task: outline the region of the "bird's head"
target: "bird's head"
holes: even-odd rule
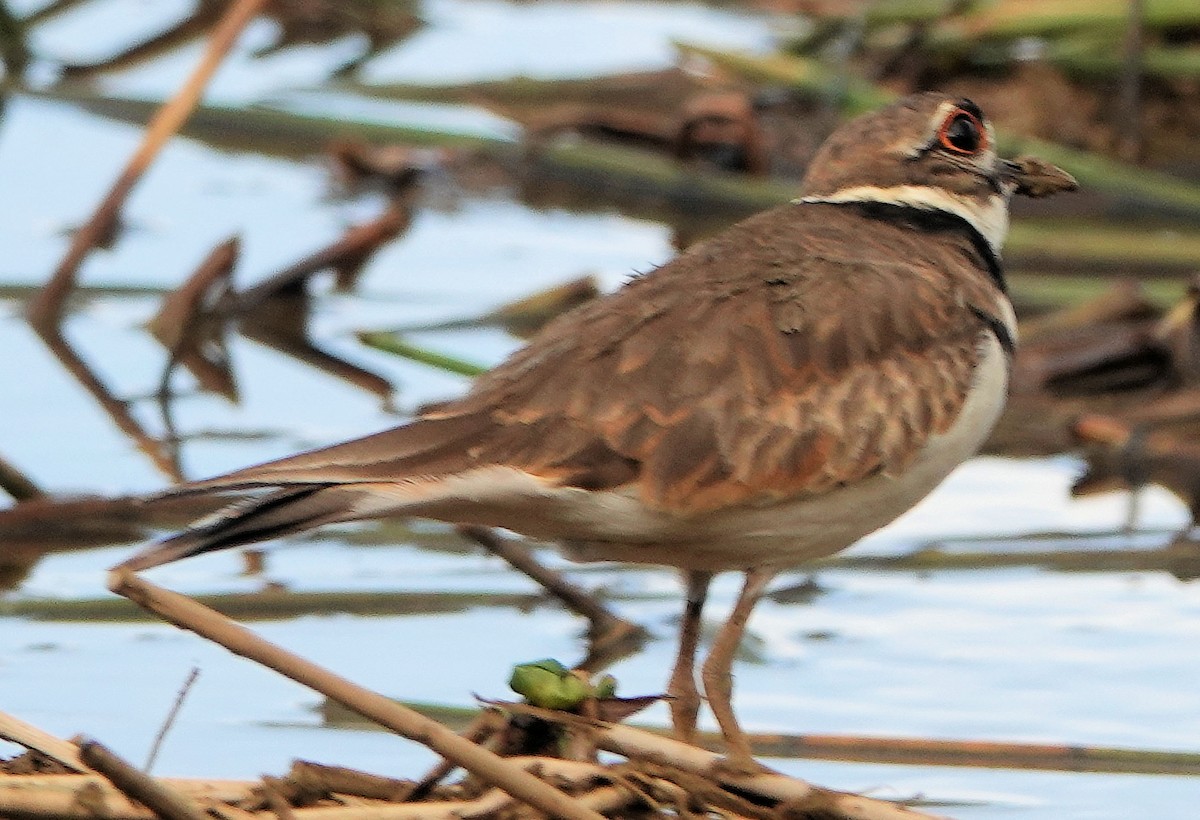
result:
[[[1077,187],[1074,178],[1054,165],[1030,158],[1006,160],[996,154],[994,129],[981,109],[970,100],[933,92],[911,95],[884,108],[845,123],[827,139],[811,162],[797,202],[875,202],[946,212],[963,218],[998,252],[1007,232],[1009,199],[1014,195],[1046,196]]]

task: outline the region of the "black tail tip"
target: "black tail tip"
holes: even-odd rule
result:
[[[170,563],[204,551],[194,540],[185,535],[152,544],[129,558],[113,566],[110,571],[126,571],[137,572]]]

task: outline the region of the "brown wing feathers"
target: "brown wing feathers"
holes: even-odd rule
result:
[[[900,229],[876,260],[844,259],[824,249],[856,226],[837,217],[850,216],[832,206],[820,225],[796,225],[799,215],[781,208],[751,222],[764,241],[754,246],[735,234],[685,257],[672,267],[673,285],[659,280],[662,291],[690,293],[697,306],[663,311],[621,344],[611,360],[592,358],[586,371],[596,398],[581,416],[616,450],[640,462],[639,488],[647,503],[669,509],[697,511],[777,496],[818,493],[877,471],[896,473],[908,465],[931,434],[945,431],[957,415],[971,384],[984,325],[959,307],[971,298],[994,308],[998,294],[982,272],[978,282],[961,285],[941,274],[942,266]],[[725,268],[752,272],[745,280],[730,282],[723,278]],[[939,384],[936,392],[921,388],[921,384]],[[727,247],[749,247],[729,254]]]
[[[986,320],[963,306],[994,316],[1001,295],[984,268],[969,282],[943,274],[945,254],[975,253],[967,231],[958,242],[927,243],[907,225],[873,221],[855,209],[829,205],[785,206],[754,217],[607,298],[584,306],[554,323],[528,347],[479,380],[468,394],[403,427],[188,486],[201,491],[266,485],[299,488],[269,495],[233,536],[215,525],[202,537],[224,546],[335,519],[355,493],[326,488],[333,484],[423,481],[491,464],[515,466],[557,484],[602,489],[634,484],[647,505],[688,513],[826,490],[875,472],[898,473],[910,463],[930,435],[945,431],[959,412],[972,381]],[[868,232],[878,248],[855,246]],[[855,259],[844,259],[845,247],[855,248]]]
[[[621,305],[598,303],[557,322],[535,344],[480,380],[470,393],[411,425],[236,473],[200,485],[354,482],[443,475],[487,464],[508,464],[599,489],[637,479],[647,500],[669,507],[695,503],[699,488],[733,482],[726,495],[748,497],[791,470],[790,493],[813,479],[816,492],[876,467],[899,469],[930,433],[944,431],[962,404],[976,360],[982,321],[952,321],[950,314],[965,296],[940,278],[934,262],[915,258],[899,276],[882,276],[874,266],[822,253],[822,244],[856,226],[836,224],[837,206],[825,206],[825,234],[798,224],[801,208],[776,209],[751,222],[767,222],[764,242],[730,254],[738,238],[699,248],[653,276],[634,282],[619,295]],[[885,423],[884,405],[901,421],[890,436],[864,428]],[[926,391],[910,387],[928,378],[941,379],[944,390]],[[899,280],[912,294],[886,293]],[[747,271],[731,283],[726,269]],[[994,298],[984,282],[977,296]],[[771,264],[783,258],[787,275]],[[878,440],[882,449],[861,446]],[[798,234],[814,247],[798,245]]]

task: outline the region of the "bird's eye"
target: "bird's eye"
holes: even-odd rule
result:
[[[957,109],[945,119],[938,133],[938,139],[942,146],[951,152],[964,155],[976,154],[986,146],[987,141],[986,132],[980,120],[974,114],[962,109]]]

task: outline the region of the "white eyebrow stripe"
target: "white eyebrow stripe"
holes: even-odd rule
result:
[[[937,144],[939,130],[948,115],[959,107],[955,101],[944,101],[939,107],[931,119],[924,138],[921,142],[913,143],[907,140],[899,141],[893,145],[891,149],[894,153],[911,158],[916,158]]]

